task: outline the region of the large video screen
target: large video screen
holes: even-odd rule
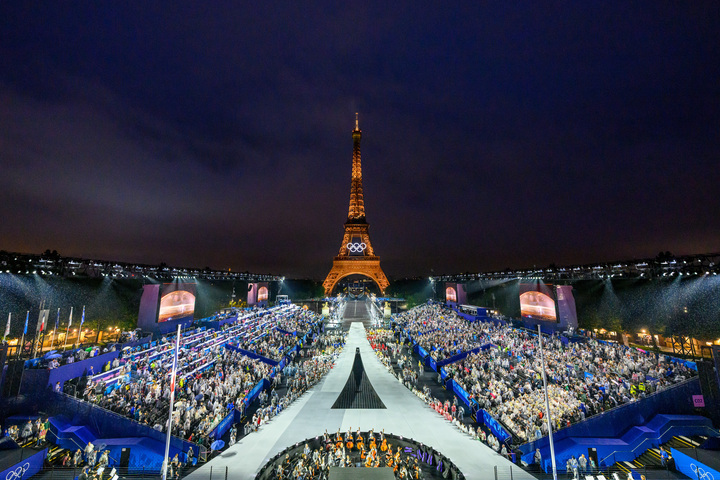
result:
[[[269,290],[267,282],[263,282],[259,283],[248,283],[248,295],[247,300],[248,306],[251,306],[259,304],[267,304],[269,300]]]
[[[259,285],[257,297],[258,302],[267,302],[269,298],[269,291],[267,285],[267,283],[261,283]]]
[[[529,283],[527,284],[520,284],[520,299],[521,315],[523,318],[550,322],[557,322],[557,315],[553,290],[552,286],[540,283]]]
[[[161,293],[158,317],[158,322],[174,321],[193,317],[196,297],[195,295],[196,289],[196,284],[180,283],[172,283],[168,284],[164,284]]]
[[[446,284],[446,302],[452,302],[456,303],[457,301],[457,292],[455,288],[454,289],[454,284]]]

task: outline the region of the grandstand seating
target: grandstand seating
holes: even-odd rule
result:
[[[178,380],[184,379],[211,368],[217,360],[217,356],[207,354],[221,347],[227,347],[271,366],[281,368],[287,363],[287,356],[294,354],[305,337],[300,335],[310,330],[318,318],[290,304],[250,312],[223,324],[217,329],[204,326],[183,332],[180,342],[182,352],[195,352],[178,366]],[[49,464],[60,463],[66,452],[74,453],[78,449],[84,449],[89,442],[110,451],[110,466],[117,465],[123,448],[131,449],[129,470],[159,471],[164,455],[164,433],[90,403],[81,401],[63,394],[52,393],[46,397],[45,410],[55,414],[50,419],[51,426],[47,439],[51,444]],[[75,382],[89,370],[83,364],[93,362],[103,366],[118,357],[118,366],[102,371],[98,368],[92,378],[93,383],[103,385],[105,394],[139,379],[135,368],[140,363],[157,365],[152,375],[169,376],[171,372],[171,357],[175,342],[174,335],[168,335],[160,340],[146,343],[107,354],[107,359],[96,357],[76,362],[64,382]],[[289,348],[274,349],[282,353],[280,358],[269,358],[256,353],[256,344],[275,330]],[[53,386],[48,379],[48,370],[25,370],[33,381],[26,384],[26,389],[33,389]],[[201,454],[201,447],[174,437],[171,443],[171,456],[179,452],[183,458],[188,446],[193,446],[196,455]],[[264,378],[244,397],[246,405],[254,400],[261,390],[268,388],[275,369],[269,368],[269,378]],[[229,422],[224,421],[212,434],[210,438],[219,438],[229,427],[235,415],[230,411]],[[288,333],[277,325],[294,330]],[[73,388],[71,393],[82,393]],[[57,376],[60,371],[51,371]]]

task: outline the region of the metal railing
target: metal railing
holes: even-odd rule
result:
[[[575,477],[573,470],[569,470],[563,466],[563,468],[558,468],[557,473],[558,479],[564,480],[576,478],[584,480],[591,476],[593,480],[601,480],[600,475],[606,480],[626,480],[628,477],[628,469],[624,469],[617,467],[608,467],[600,469],[591,469],[588,467],[585,472],[578,470],[578,477]],[[539,480],[551,480],[553,476],[552,472],[545,472],[541,470],[536,466],[531,466],[522,470],[518,467],[507,468],[503,467],[497,467],[497,475],[489,478],[496,480],[514,480],[519,478],[521,474],[527,479],[527,472]],[[636,479],[641,475],[647,480],[661,480],[678,479],[678,474],[667,468],[660,467],[656,468],[645,467],[632,469]]]
[[[471,480],[526,480],[531,476],[541,480],[549,480],[553,478],[551,473],[546,473],[536,468],[523,468],[517,465],[503,466],[493,467],[485,471],[460,471],[464,478]],[[181,468],[178,477],[183,478],[191,474],[193,478],[200,480],[226,480],[230,478],[240,478],[238,472],[232,467],[211,465],[202,469],[195,467]],[[77,478],[85,467],[77,467],[45,466],[33,477],[39,480],[68,480]],[[161,472],[156,469],[121,469],[116,466],[116,471],[120,479],[137,480],[157,480]],[[626,480],[628,476],[627,471],[619,468],[604,468],[580,472],[577,478],[584,480],[590,475],[595,480],[599,480],[599,475],[605,476],[605,480],[614,480],[616,476],[621,480]],[[633,468],[633,473],[644,476],[646,480],[664,480],[677,479],[679,475],[666,468],[645,468]],[[574,471],[563,468],[557,471],[559,480],[573,480],[574,476]],[[107,480],[112,467],[107,467],[104,472],[103,478]],[[96,466],[93,471],[98,471]]]
[[[80,445],[75,439],[70,436],[61,436],[57,434],[53,433],[53,435],[58,441],[61,440],[70,442],[74,444],[75,448],[80,450],[84,450],[85,446]],[[110,465],[115,465],[119,464],[118,460],[112,456],[108,455],[108,459],[110,460]],[[62,433],[59,430],[58,433]],[[58,446],[56,442],[57,447]],[[52,432],[47,432],[50,433]],[[64,449],[67,450],[69,449]]]
[[[600,460],[600,465],[607,465],[606,459],[613,458],[611,465],[616,463],[615,458],[617,455],[623,453],[632,455],[634,459],[638,457],[637,451],[642,448],[642,450],[640,454],[650,448],[657,447],[660,443],[661,439],[674,429],[681,429],[679,428],[687,429],[687,426],[671,425],[656,437],[647,438],[640,443],[635,448],[627,450],[620,450],[614,451]],[[705,425],[706,426],[695,426],[694,428],[701,429],[709,433],[713,436],[720,436],[720,432],[717,430]]]

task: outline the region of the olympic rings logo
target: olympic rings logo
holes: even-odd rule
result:
[[[693,463],[691,463],[690,468],[696,475],[698,480],[714,480],[714,477],[711,472],[707,471],[704,470],[704,469],[697,466]]]
[[[364,251],[367,247],[368,246],[364,243],[348,243],[346,247],[352,253],[360,253]]]
[[[16,469],[9,472],[6,476],[6,480],[10,480],[21,479],[25,473],[30,467],[29,461],[28,463],[27,461],[24,465],[20,466]]]

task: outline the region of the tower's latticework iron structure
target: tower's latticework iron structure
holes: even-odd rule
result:
[[[334,258],[332,267],[323,284],[326,295],[330,296],[335,286],[342,278],[356,274],[371,278],[378,286],[382,293],[390,285],[380,266],[380,258],[375,255],[368,232],[369,225],[366,221],[363,195],[361,155],[360,148],[361,134],[356,113],[355,129],[352,131],[353,145],[352,173],[348,219],[344,227],[345,232],[338,256]]]

